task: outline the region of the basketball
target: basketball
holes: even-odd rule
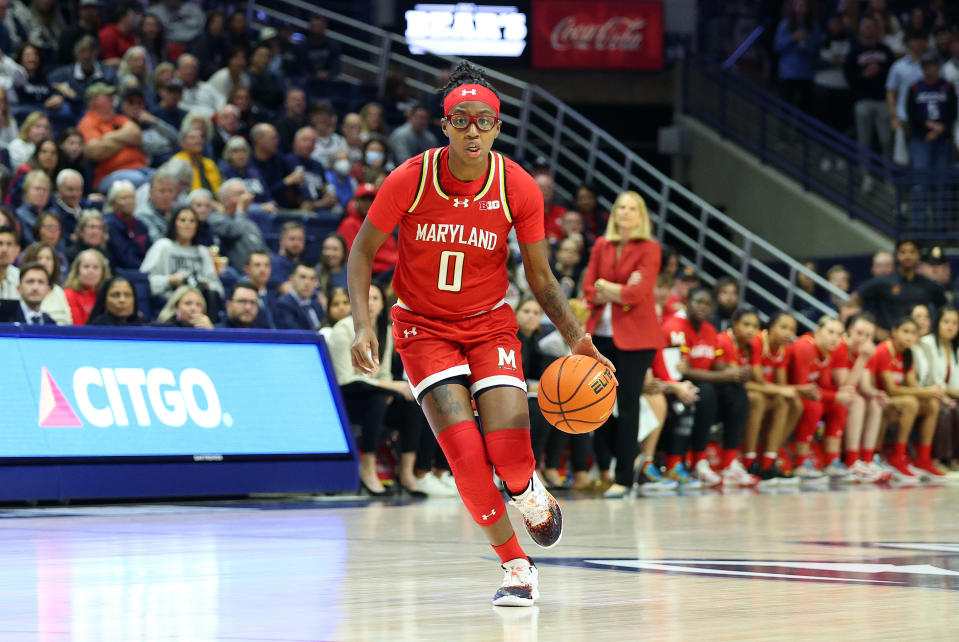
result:
[[[616,387],[613,376],[608,368],[593,357],[581,355],[573,355],[559,358],[549,365],[540,379],[537,397],[540,408],[547,421],[561,431],[574,434],[581,434],[591,432],[606,422],[612,411],[616,398]]]

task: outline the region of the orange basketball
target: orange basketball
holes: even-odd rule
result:
[[[557,359],[547,368],[540,379],[537,397],[540,408],[547,421],[560,430],[574,434],[588,433],[603,425],[610,416],[616,399],[616,387],[613,376],[608,368],[592,357],[581,355],[572,355]]]

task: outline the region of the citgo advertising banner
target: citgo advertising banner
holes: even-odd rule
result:
[[[350,453],[350,449],[334,396],[335,383],[329,377],[316,343],[257,343],[253,342],[9,337],[0,335],[0,458],[177,456],[282,455]]]

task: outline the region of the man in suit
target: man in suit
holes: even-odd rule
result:
[[[219,328],[248,329],[269,329],[264,316],[260,314],[260,303],[258,289],[250,283],[242,282],[235,286],[226,305],[227,319],[215,326]]]
[[[296,265],[291,277],[292,291],[277,300],[276,320],[278,329],[300,329],[314,331],[318,331],[324,316],[323,308],[313,295],[318,285],[318,280],[315,267],[301,263]]]
[[[46,269],[37,263],[28,263],[20,267],[20,282],[18,288],[20,295],[20,301],[7,301],[0,309],[0,321],[34,325],[55,325],[54,319],[40,309],[42,301],[51,292],[50,276]]]

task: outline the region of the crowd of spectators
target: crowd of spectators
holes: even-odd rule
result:
[[[957,118],[957,93],[959,89],[959,13],[954,4],[938,0],[927,2],[880,0],[837,2],[821,0],[786,0],[771,43],[775,63],[777,84],[781,97],[837,130],[850,135],[864,148],[871,148],[895,162],[927,174],[917,177],[910,205],[909,223],[914,230],[945,232],[950,223],[948,214],[955,211],[945,199],[954,197],[945,185],[951,182],[959,141],[959,122]],[[875,187],[875,176],[863,175],[861,188],[868,193]],[[823,171],[831,171],[834,160],[825,156],[821,161]]]

